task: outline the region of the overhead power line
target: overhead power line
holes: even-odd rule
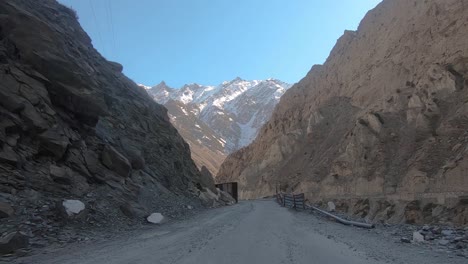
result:
[[[98,24],[96,15],[92,1],[93,0],[89,0],[89,2],[92,12],[94,18],[95,26],[97,30],[99,39],[101,44],[102,44],[103,50],[104,52],[105,50],[105,46],[101,35],[100,28]]]
[[[110,32],[111,32],[112,36],[112,45],[113,55],[116,56],[116,48],[115,33],[114,29],[113,16],[112,7],[110,3],[110,0],[107,0],[106,3],[107,18]]]

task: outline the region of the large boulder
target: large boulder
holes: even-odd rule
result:
[[[223,201],[226,205],[231,205],[236,203],[236,200],[228,193],[224,191],[218,189],[218,192],[219,200]]]
[[[49,127],[46,120],[43,118],[38,109],[37,109],[31,104],[27,102],[25,102],[25,106],[23,110],[21,112],[21,116],[28,126],[29,128],[37,130],[41,132],[45,130]]]
[[[58,127],[54,127],[42,133],[39,137],[41,144],[41,148],[51,153],[58,159],[62,158],[70,144],[69,140],[62,129]]]
[[[147,209],[140,205],[136,203],[126,202],[119,207],[123,214],[128,217],[133,219],[134,218],[142,218],[147,215],[148,215],[147,210]]]
[[[136,170],[140,170],[144,168],[145,166],[145,160],[144,155],[142,151],[143,147],[139,143],[127,138],[122,138],[120,140],[121,142],[121,146],[126,157],[127,157],[131,164],[132,168]]]
[[[6,109],[14,113],[22,111],[25,107],[25,101],[23,98],[7,93],[5,92],[7,91],[2,90],[2,86],[0,83],[0,96],[1,100],[0,101],[0,105],[4,107]]]
[[[29,244],[29,238],[25,235],[19,232],[13,232],[8,234],[1,238],[0,239],[0,254],[7,254],[12,253],[18,250],[18,249],[27,248]]]
[[[145,160],[141,152],[139,151],[135,151],[130,153],[130,159],[131,165],[133,169],[138,170],[143,169],[145,165]]]
[[[199,197],[203,205],[207,207],[214,207],[220,204],[218,202],[219,198],[218,195],[213,192],[208,188],[205,188],[200,192]]]
[[[17,165],[19,161],[19,157],[18,156],[12,148],[8,146],[4,146],[4,147],[0,152],[0,162],[7,163],[15,166]]]
[[[6,203],[0,202],[0,218],[5,218],[10,217],[14,214],[14,210],[10,205]]]
[[[109,61],[109,65],[110,65],[112,69],[118,72],[122,72],[123,70],[123,65],[117,62],[111,61]]]
[[[104,165],[111,170],[115,172],[119,175],[125,177],[129,176],[131,169],[131,165],[128,159],[114,148],[112,146],[106,145],[101,155],[101,160]]]
[[[214,181],[213,176],[209,170],[204,166],[203,165],[200,171],[201,173],[200,183],[201,181],[202,186],[209,188],[212,192],[217,192],[217,190],[215,186],[215,182]]]
[[[49,169],[50,171],[50,175],[54,182],[61,184],[67,185],[71,185],[72,183],[72,181],[68,174],[67,167],[61,167],[54,165],[50,165]]]

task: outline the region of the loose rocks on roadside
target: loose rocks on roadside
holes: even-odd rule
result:
[[[398,241],[402,243],[414,243],[440,252],[449,253],[468,258],[468,228],[455,228],[436,226],[431,226],[427,225],[420,227],[408,225],[392,225],[388,228],[392,230],[392,236],[399,237]],[[412,240],[411,240],[407,237],[412,237]]]

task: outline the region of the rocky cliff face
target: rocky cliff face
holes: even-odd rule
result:
[[[468,184],[467,170],[468,132],[468,6],[465,1],[449,0],[418,1],[398,0],[385,0],[363,18],[357,31],[347,31],[337,42],[325,64],[314,66],[304,79],[287,91],[276,108],[270,120],[263,126],[259,135],[252,144],[229,156],[218,173],[219,180],[240,181],[241,198],[252,198],[273,194],[278,184],[284,191],[305,192],[310,201],[335,201],[340,209],[376,220],[395,222],[404,221],[417,223],[433,221],[468,224],[468,210],[467,206]]]
[[[195,107],[190,105],[186,105],[179,101],[175,101],[171,99],[164,104],[168,111],[171,122],[177,129],[186,142],[190,145],[191,156],[195,163],[199,168],[206,167],[212,174],[216,174],[219,168],[227,155],[224,146],[224,140],[214,131],[193,113],[199,110]]]
[[[267,121],[280,98],[290,85],[275,79],[247,81],[240,78],[237,78],[231,81],[223,83],[217,86],[205,86],[197,84],[184,85],[181,89],[170,88],[163,82],[153,87],[139,85],[146,89],[156,102],[163,104],[167,109],[172,122],[183,137],[190,145],[193,159],[200,168],[204,166],[212,173],[216,174],[222,162],[228,154],[250,143],[254,138],[263,124]]]
[[[59,232],[51,224],[59,217],[54,205],[64,199],[80,199],[89,213],[85,222],[90,223],[106,222],[111,227],[125,215],[132,217],[154,211],[175,216],[188,204],[199,205],[200,189],[204,190],[200,173],[190,157],[189,147],[171,124],[164,107],[155,103],[144,90],[122,74],[122,66],[104,59],[93,47],[90,39],[77,22],[74,12],[52,0],[42,1],[28,0],[0,0],[0,199],[2,215],[0,233],[10,230],[31,231],[34,226],[39,229],[38,234]],[[24,221],[32,219],[38,222],[27,226]]]

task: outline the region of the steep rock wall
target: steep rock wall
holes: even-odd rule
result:
[[[284,191],[305,192],[310,201],[334,200],[345,204],[344,208],[354,213],[358,203],[367,205],[365,215],[379,220],[419,222],[428,221],[452,221],[462,224],[468,223],[468,211],[464,197],[468,194],[467,160],[468,140],[468,2],[453,0],[410,1],[406,0],[385,0],[365,16],[357,31],[346,31],[338,41],[324,65],[315,65],[305,77],[282,97],[271,118],[251,145],[229,156],[223,164],[217,177],[217,181],[240,181],[240,198],[254,198],[273,194],[279,184]],[[376,218],[378,211],[392,212]],[[432,213],[435,208],[440,212],[448,210],[453,213]],[[381,200],[392,204],[383,206]],[[414,200],[418,206],[409,205]]]
[[[0,202],[10,203],[15,212],[12,217],[18,221],[1,222],[0,234],[11,229],[27,230],[31,227],[16,224],[41,214],[47,220],[43,226],[59,216],[54,210],[55,203],[63,199],[78,199],[84,202],[94,222],[107,219],[109,226],[115,225],[124,214],[131,217],[144,215],[154,211],[174,216],[188,204],[200,205],[200,190],[204,190],[200,173],[190,157],[189,147],[170,123],[166,109],[152,100],[144,90],[122,74],[122,66],[117,63],[107,61],[93,48],[91,40],[81,28],[73,11],[59,4],[54,0],[1,0],[0,8]]]

